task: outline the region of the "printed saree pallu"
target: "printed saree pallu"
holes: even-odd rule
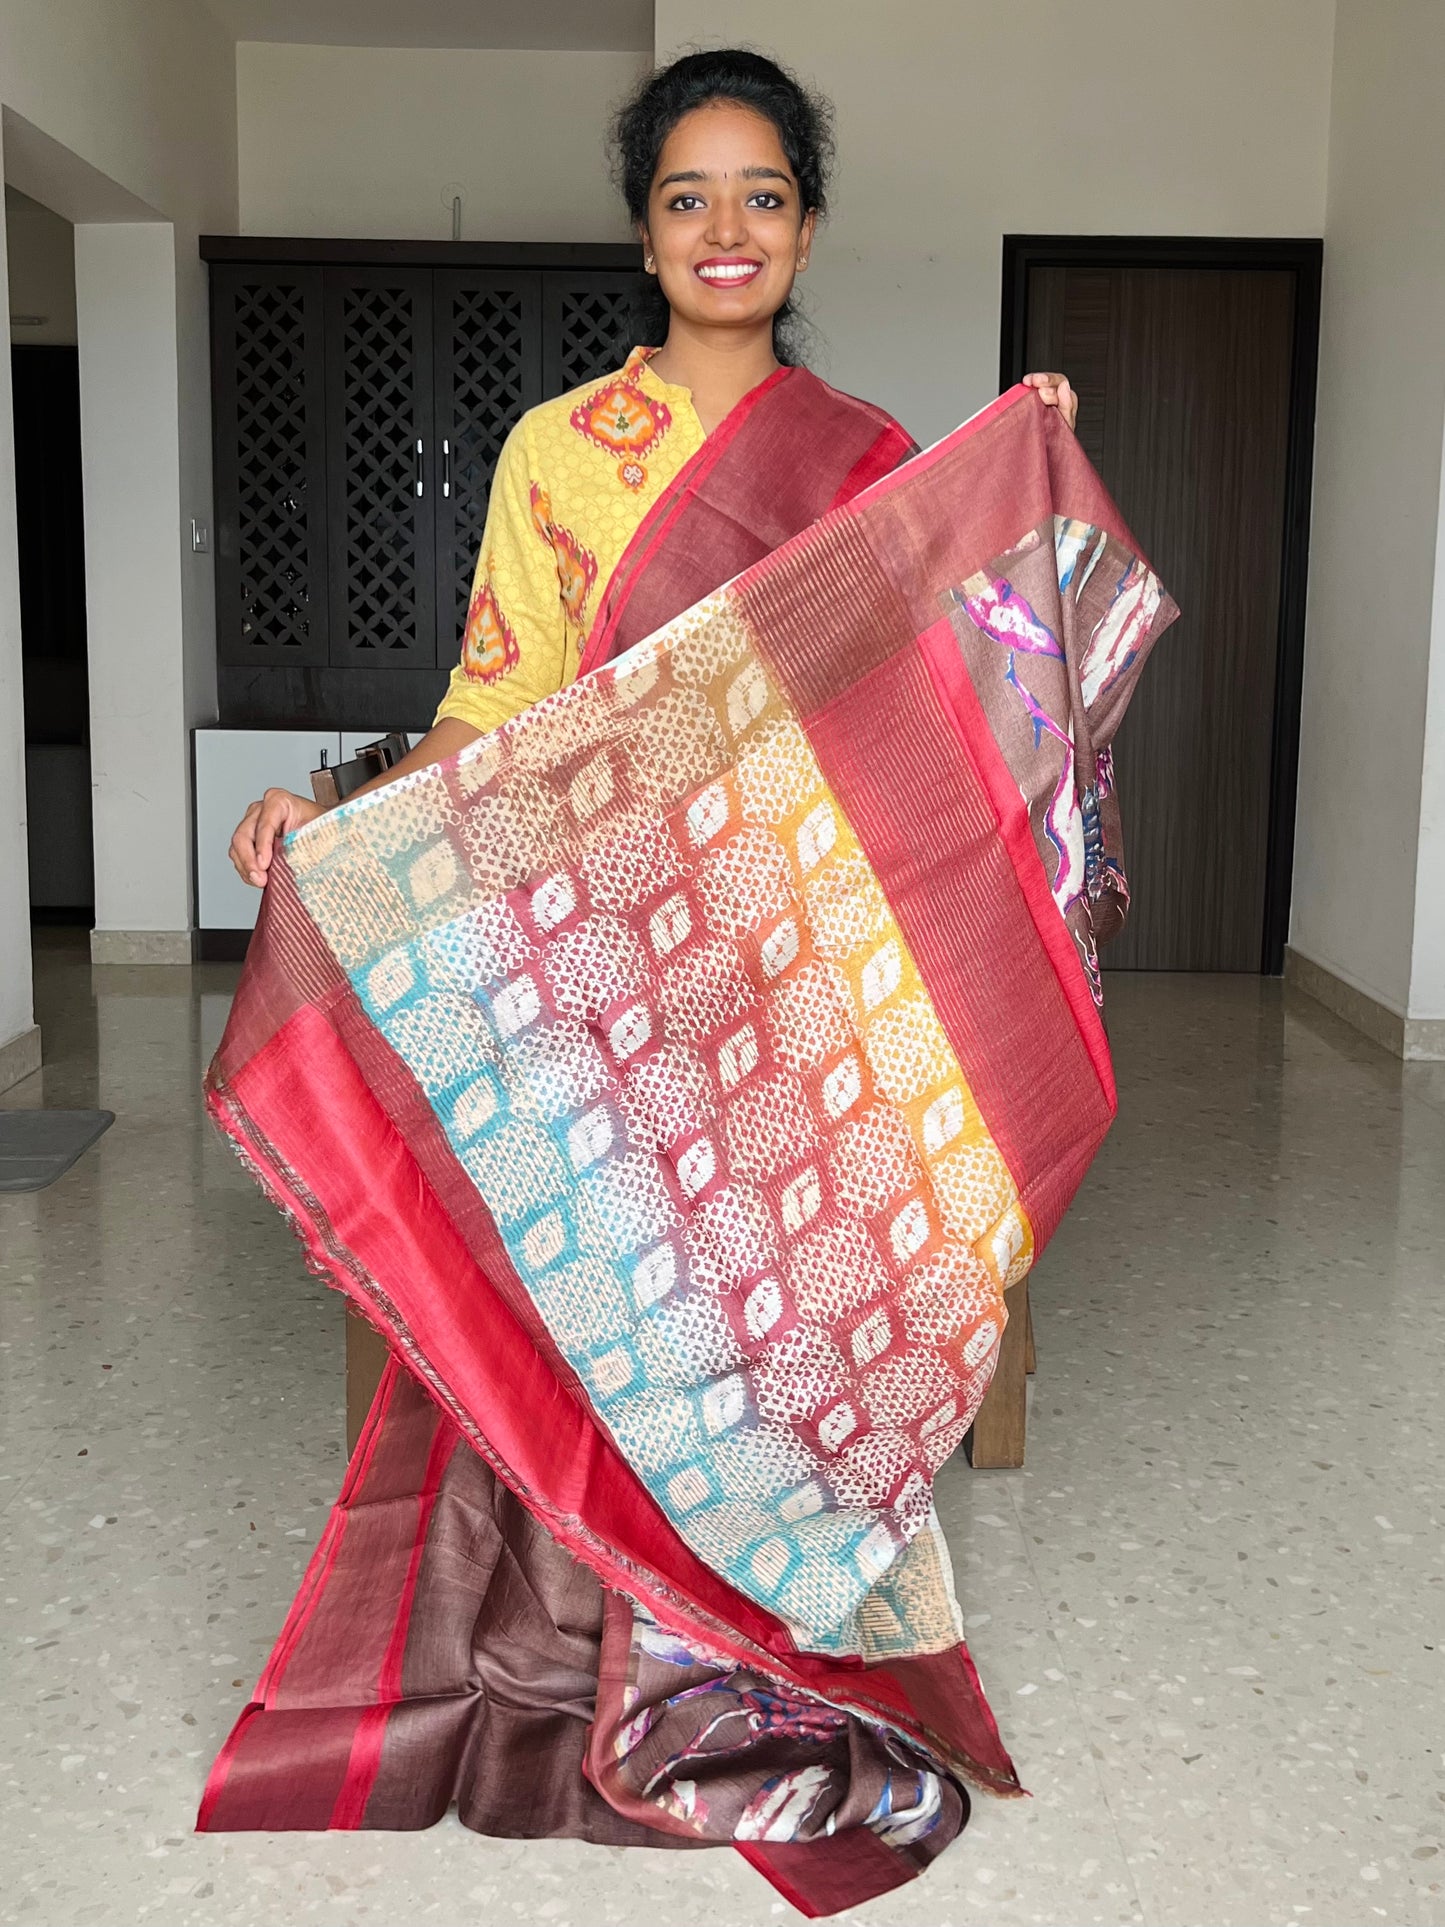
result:
[[[1175,612],[1058,414],[1021,388],[638,643],[446,763],[343,807],[287,839],[208,1092],[212,1111],[297,1228],[312,1263],[389,1336],[394,1351],[335,1509],[266,1671],[210,1776],[202,1828],[421,1827],[448,1810],[484,1833],[688,1847],[732,1843],[805,1914],[861,1903],[921,1871],[967,1819],[966,1782],[1005,1795],[1019,1789],[968,1655],[931,1488],[986,1391],[1012,1285],[1050,1237],[1108,1125],[1115,1104],[1094,949],[1126,904],[1108,745],[1148,649]]]

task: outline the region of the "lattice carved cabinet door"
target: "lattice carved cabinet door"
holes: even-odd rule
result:
[[[438,666],[450,669],[457,662],[496,462],[505,438],[522,413],[541,399],[540,278],[536,273],[478,270],[438,271],[434,278],[436,429],[440,479],[436,507],[436,597]]]
[[[437,664],[434,555],[436,460],[433,429],[432,273],[426,270],[351,267],[325,270],[328,487],[331,503],[331,664],[371,668],[432,668]]]
[[[644,275],[629,270],[546,270],[543,275],[543,396],[546,400],[612,372],[622,364],[630,347],[628,322],[634,294]]]
[[[212,267],[212,327],[218,659],[229,666],[313,666],[328,661],[328,607],[322,274],[318,267],[225,266]]]

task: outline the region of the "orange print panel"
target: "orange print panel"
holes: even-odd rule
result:
[[[659,441],[671,425],[671,413],[664,404],[653,402],[638,386],[620,376],[594,392],[575,408],[570,418],[572,427],[588,441],[614,456],[640,458]]]
[[[498,680],[516,666],[519,656],[515,635],[502,612],[489,578],[483,582],[474,593],[469,607],[462,649],[462,662],[465,674],[470,679],[486,683]]]
[[[550,545],[552,541],[551,505],[548,491],[535,482],[529,484],[530,503],[534,528],[540,539]]]
[[[574,627],[582,627],[587,599],[599,571],[596,557],[567,530],[552,524],[551,539],[556,559],[561,598],[568,617]]]

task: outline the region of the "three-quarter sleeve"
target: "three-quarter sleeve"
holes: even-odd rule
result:
[[[545,505],[546,499],[536,468],[526,416],[511,431],[498,457],[460,655],[435,720],[454,716],[485,733],[561,686],[565,676],[567,641],[566,614]]]

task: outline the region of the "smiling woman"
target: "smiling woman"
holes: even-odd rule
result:
[[[793,305],[793,276],[806,270],[817,224],[826,212],[827,177],[833,150],[830,107],[795,84],[780,89],[775,65],[752,54],[694,56],[645,83],[617,120],[618,182],[646,249],[646,266],[655,280],[637,318],[639,339],[682,345],[690,321],[696,326],[739,325],[747,319],[781,365],[799,360]],[[715,289],[748,287],[751,302],[701,313],[688,282],[690,274]],[[727,61],[731,88],[721,99],[715,92],[718,60]]]
[[[634,349],[616,375],[527,412],[504,445],[495,474],[460,660],[431,732],[369,789],[443,761],[612,652],[674,614],[891,469],[914,448],[908,434],[879,409],[833,390],[799,367],[792,294],[825,211],[833,147],[831,108],[770,59],[748,50],[725,49],[688,55],[647,77],[617,115],[613,130],[617,181],[643,244],[650,289],[634,317]],[[231,860],[246,882],[263,887],[276,839],[321,814],[321,805],[278,788],[249,807],[231,842]],[[717,545],[678,535],[674,512],[685,499],[697,506],[705,483],[718,504],[708,528]],[[1023,378],[1073,426],[1078,404],[1065,376],[1034,373]]]
[[[648,78],[615,121],[619,179],[651,277],[630,353],[616,373],[526,413],[500,453],[459,661],[431,733],[371,788],[414,779],[280,846],[318,807],[271,790],[235,832],[233,862],[268,898],[211,1086],[212,1103],[331,1274],[392,1347],[341,1497],[255,1696],[211,1772],[202,1828],[421,1827],[450,1807],[479,1832],[669,1846],[734,1845],[807,1914],[869,1900],[926,1867],[967,1819],[966,1781],[1006,1795],[1018,1788],[964,1645],[930,1481],[977,1411],[999,1343],[1004,1296],[1058,1212],[1054,1191],[1107,1121],[1094,1010],[1014,796],[1015,852],[991,844],[988,930],[952,885],[994,819],[917,649],[912,603],[879,573],[877,554],[929,555],[945,575],[914,587],[933,634],[989,549],[959,509],[989,498],[991,449],[1037,438],[1018,474],[1069,473],[1072,395],[1057,376],[990,441],[994,410],[898,477],[913,443],[883,410],[831,388],[796,362],[790,300],[826,206],[829,110],[767,58],[729,50],[688,56]],[[966,1074],[949,1039],[1013,1033],[977,997],[1037,991],[1044,1060],[1078,1086],[1036,1161],[988,1062]],[[1075,800],[1070,690],[1063,609],[1032,670],[1037,725],[1029,733],[1058,809]],[[1007,524],[1037,607],[1056,599],[1052,502],[1008,496]],[[880,873],[842,804],[877,726],[878,809],[857,791]],[[1033,607],[980,576],[974,602],[1009,645]],[[1147,592],[1088,523],[1094,600],[1113,582]],[[939,898],[941,938],[890,909],[890,851],[902,906]],[[906,662],[919,674],[906,688],[873,675]],[[1077,808],[1060,834],[1084,862]],[[953,1030],[928,1002],[932,974]]]

